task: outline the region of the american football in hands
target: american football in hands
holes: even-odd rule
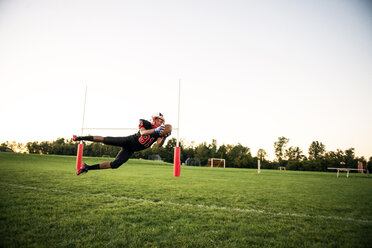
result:
[[[172,130],[172,125],[168,124],[166,124],[164,125],[164,129],[160,134],[160,136],[166,136],[171,134]]]

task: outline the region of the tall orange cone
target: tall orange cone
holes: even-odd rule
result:
[[[82,160],[83,152],[84,145],[85,144],[82,143],[78,144],[77,156],[76,163],[76,169],[79,169],[80,168],[82,164]]]
[[[180,148],[178,145],[176,148],[175,146],[174,155],[174,177],[179,177],[180,175],[181,168],[180,155]]]

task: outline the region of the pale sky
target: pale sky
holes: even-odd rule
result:
[[[81,132],[85,87],[88,86],[85,127],[137,127],[139,118],[149,119],[152,113],[159,111],[164,114],[167,122],[177,128],[177,109],[178,83],[181,78],[181,105],[180,136],[187,144],[217,141],[218,145],[239,143],[250,148],[254,156],[263,147],[274,158],[273,144],[281,135],[290,138],[289,146],[298,146],[306,155],[312,141],[320,141],[330,150],[355,148],[356,156],[372,157],[372,2],[367,0],[307,0],[289,1],[265,0],[247,1],[229,0],[213,1],[201,0],[137,1],[29,0],[0,0],[0,117],[0,142],[13,141],[20,142],[54,140],[59,137],[69,138]],[[90,134],[122,136],[134,133],[125,131],[91,131]]]

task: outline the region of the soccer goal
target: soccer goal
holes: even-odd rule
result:
[[[208,160],[207,167],[221,167],[225,168],[226,165],[225,160],[226,159],[216,158],[211,158],[209,159]]]

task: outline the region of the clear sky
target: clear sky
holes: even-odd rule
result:
[[[274,157],[273,144],[281,135],[290,139],[289,146],[299,146],[306,155],[312,141],[320,141],[330,150],[354,148],[357,156],[372,157],[372,3],[367,0],[302,0],[294,1],[258,0],[254,1],[242,0],[127,1],[39,0],[0,0],[0,142],[13,141],[19,142],[53,140],[59,137],[69,138],[81,132],[85,86],[88,86],[85,127],[137,127],[139,118],[149,119],[152,113],[158,111],[164,113],[167,122],[177,126],[178,82],[181,78],[181,109],[180,136],[187,144],[216,141],[218,145],[239,143],[250,148],[254,156],[261,147]],[[95,135],[128,135],[127,131],[104,132],[89,132]]]

